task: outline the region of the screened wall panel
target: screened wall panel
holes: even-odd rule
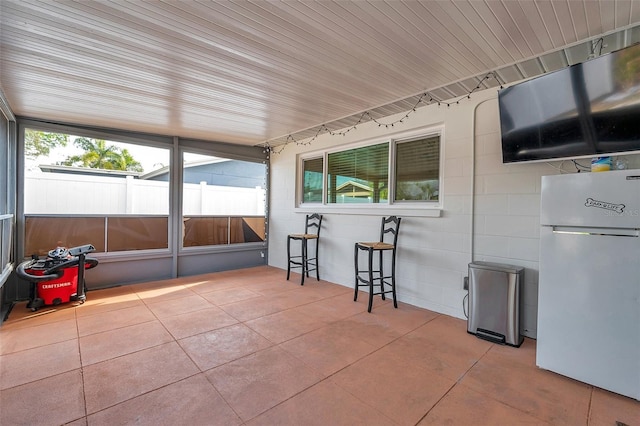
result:
[[[255,242],[264,242],[266,237],[265,221],[264,217],[201,217],[186,217],[184,220],[184,247],[196,247],[201,246],[235,244]]]
[[[154,249],[168,249],[168,236],[167,232],[168,224],[168,217],[109,217],[107,223],[107,246],[108,252],[128,251]]]
[[[59,246],[66,247],[73,247],[88,244],[94,245],[97,252],[105,252],[105,219],[101,217],[52,217],[30,216],[25,219],[25,243],[23,256],[28,257],[34,254],[40,256],[46,256],[49,251]]]
[[[239,217],[231,219],[231,228],[236,231],[231,233],[231,243],[260,242],[264,242],[266,239],[266,225],[264,217]]]
[[[189,217],[184,219],[184,230],[183,247],[189,247],[215,245],[224,245],[229,243],[229,221],[227,217]]]
[[[266,214],[268,158],[264,149],[206,141],[190,140],[173,137],[26,119],[18,120],[18,133],[22,159],[29,169],[19,184],[19,192],[27,197],[21,199],[17,247],[20,257],[43,256],[58,245],[71,246],[94,244],[101,265],[91,271],[90,289],[149,279],[166,278],[234,268],[234,262],[218,260],[231,244],[230,255],[241,257],[242,267],[262,265],[266,263]],[[26,159],[24,134],[27,129],[33,129],[41,140],[67,143],[67,147],[79,148],[80,152],[65,151],[54,155],[39,155],[39,159]],[[98,152],[103,149],[111,157],[115,153],[133,167],[117,171],[114,161],[94,165],[86,151]],[[142,260],[150,264],[157,264],[162,271],[140,270],[131,271],[127,265]],[[202,158],[182,163],[185,150],[194,150]],[[200,259],[197,265],[189,261],[182,262],[182,257]],[[122,272],[126,270],[132,274],[128,277]]]

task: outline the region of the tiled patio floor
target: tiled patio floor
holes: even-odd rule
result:
[[[366,293],[353,303],[351,289],[311,278],[301,287],[295,274],[290,282],[285,280],[286,272],[276,268],[262,267],[88,292],[86,304],[29,312],[22,303],[15,306],[9,318],[0,329],[0,425],[118,425],[125,424],[148,425],[506,425],[535,424],[572,425],[640,425],[640,403],[540,369],[535,366],[535,341],[528,338],[520,349],[492,344],[467,334],[465,321],[403,304],[396,308],[377,297],[372,313],[366,313]]]

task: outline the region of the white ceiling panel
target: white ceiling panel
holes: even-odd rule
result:
[[[424,92],[438,101],[454,102],[476,88],[492,87],[548,72],[586,59],[589,55],[609,52],[639,41],[640,0],[464,0],[442,1],[387,0],[355,1],[201,1],[47,0],[0,0],[0,87],[15,115],[60,122],[252,145],[281,144],[292,138],[298,141],[329,129],[336,131],[373,118],[410,111]],[[494,70],[502,81],[483,78]],[[603,35],[603,41],[594,53],[594,44]]]

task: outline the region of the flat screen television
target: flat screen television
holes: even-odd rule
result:
[[[640,151],[640,43],[500,90],[498,96],[503,158],[504,163],[604,156],[625,152]]]

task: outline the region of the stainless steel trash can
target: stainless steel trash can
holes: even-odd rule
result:
[[[521,308],[520,287],[524,277],[524,268],[511,265],[483,262],[471,262],[469,266],[469,302],[468,333],[473,334],[480,338],[494,342],[518,347],[523,343],[523,338],[520,333],[520,318]]]

